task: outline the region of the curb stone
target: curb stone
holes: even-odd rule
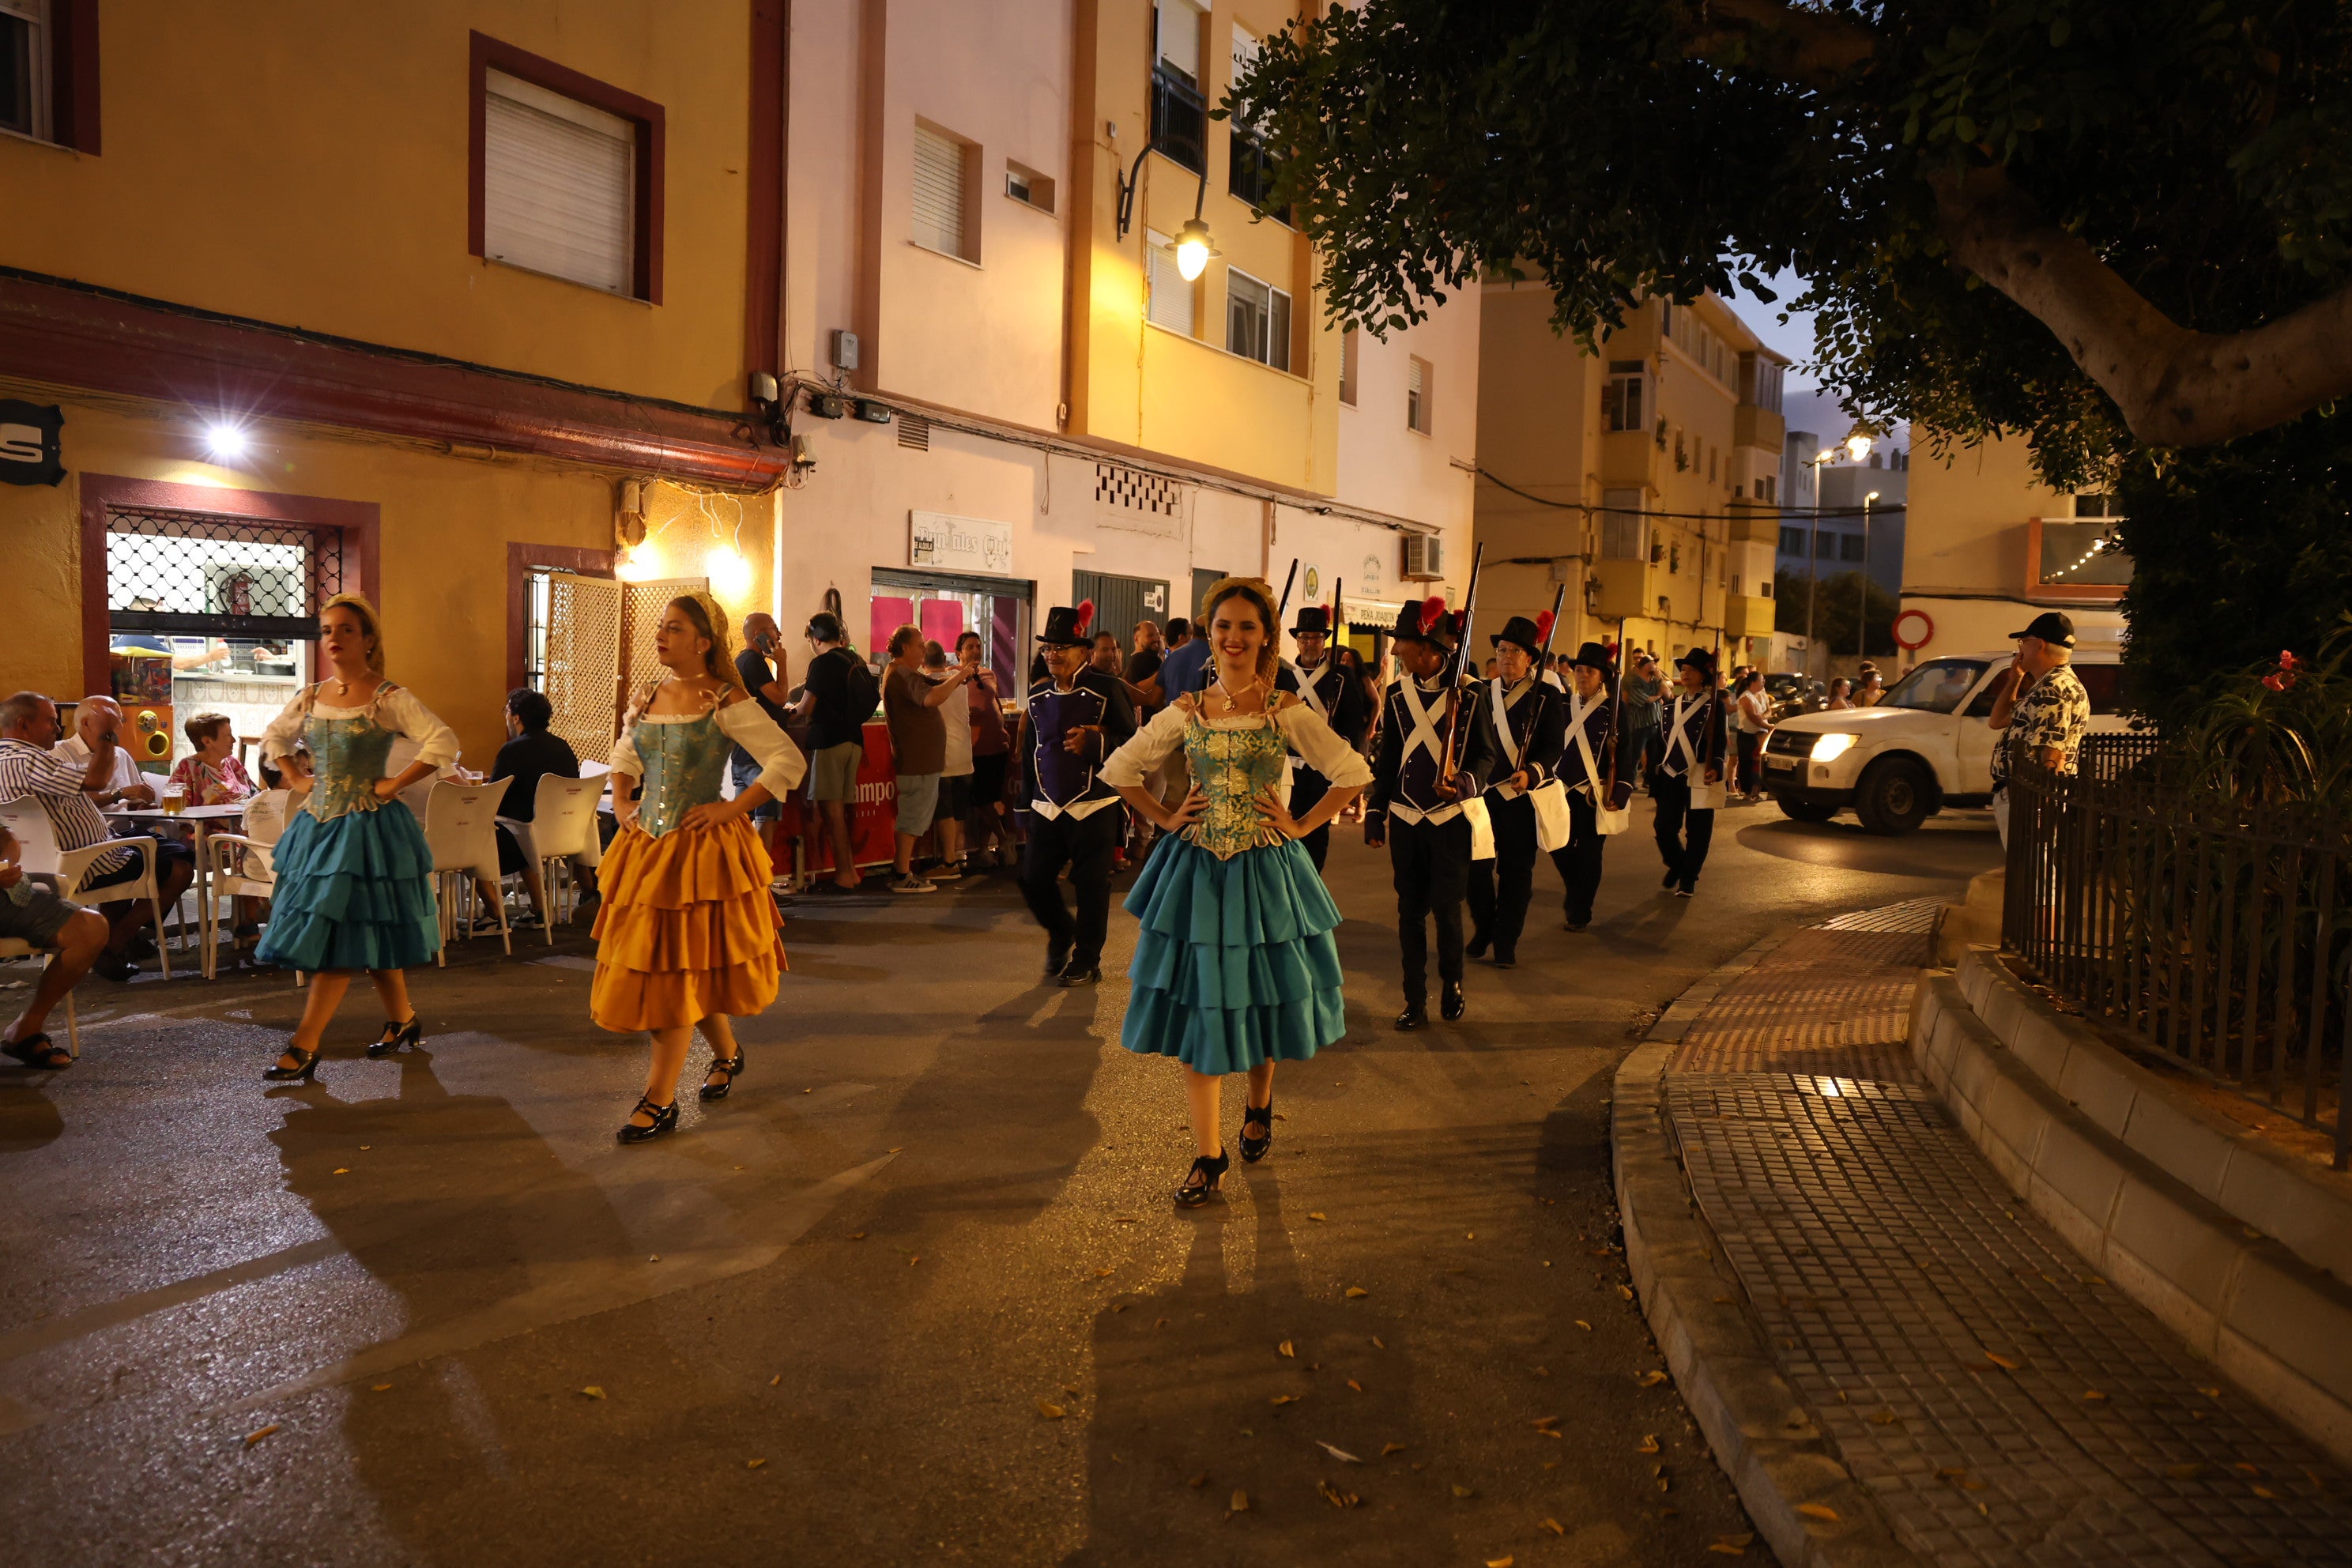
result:
[[[1736,1277],[1722,1261],[1718,1239],[1696,1208],[1662,1108],[1663,1078],[1671,1051],[1717,995],[1793,934],[1793,927],[1766,937],[1682,992],[1616,1071],[1612,1094],[1612,1166],[1627,1261],[1642,1308],[1686,1405],[1759,1531],[1785,1568],[1917,1568],[1922,1560],[1898,1542],[1873,1498],[1833,1456],[1812,1416],[1780,1375]],[[1836,1514],[1833,1522],[1799,1513],[1807,1505],[1823,1506]]]

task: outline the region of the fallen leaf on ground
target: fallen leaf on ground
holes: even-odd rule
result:
[[[1360,1458],[1328,1443],[1318,1440],[1317,1445],[1335,1458],[1344,1463],[1360,1464],[1364,1462]]]
[[[349,1168],[337,1168],[331,1173],[338,1175],[345,1173],[349,1173]]]
[[[781,1373],[772,1377],[771,1384],[771,1387],[780,1385],[781,1382]]]
[[[1507,1555],[1499,1558],[1486,1560],[1486,1568],[1513,1568],[1514,1556]]]
[[[2201,1387],[2197,1391],[2210,1398],[2217,1399],[2221,1396],[2221,1391],[2219,1387]]]
[[[1285,1357],[1295,1359],[1295,1350],[1294,1342],[1286,1339],[1278,1344],[1277,1349],[1279,1354]]]
[[[2017,1370],[2021,1364],[2020,1360],[2000,1353],[1988,1352],[1985,1358],[1996,1366],[2008,1370]]]
[[[1272,1397],[1270,1404],[1277,1407],[1298,1401],[1304,1396],[1297,1394],[1287,1394]]]
[[[606,1398],[606,1394],[603,1387],[596,1385],[589,1385],[581,1389],[580,1393],[584,1396],[597,1400],[603,1400]]]
[[[1538,1366],[1532,1369],[1534,1375],[1549,1378],[1550,1374],[1548,1368],[1543,1366]]]
[[[651,1255],[647,1261],[656,1263],[661,1260],[660,1255]]]
[[[2255,1485],[2251,1489],[2255,1496],[2266,1499],[2274,1499],[2279,1495],[2268,1488],[2259,1485]]]
[[[264,1426],[247,1435],[244,1440],[246,1446],[249,1447],[266,1438],[279,1429],[279,1425],[274,1423]]]
[[[1361,1385],[1357,1380],[1348,1379],[1347,1384],[1350,1389],[1360,1393],[1363,1392]]]
[[[1465,1240],[1475,1240],[1475,1232],[1465,1233]]]
[[[1536,1428],[1540,1430],[1557,1426],[1560,1418],[1555,1415],[1533,1419],[1531,1425]]]
[[[2082,1396],[2084,1401],[2099,1402],[2106,1400],[2108,1396],[2104,1392],[2094,1389],[2085,1391]]]
[[[1650,1387],[1658,1385],[1667,1382],[1667,1374],[1661,1371],[1653,1370],[1640,1374],[1636,1379],[1638,1386]]]
[[[392,1390],[394,1385],[391,1382],[372,1385],[372,1391],[376,1392],[383,1392]]]
[[[2183,1480],[2197,1479],[2204,1472],[2205,1467],[2198,1463],[2183,1463],[2168,1467],[2167,1473],[2171,1479]]]
[[[1840,1517],[1834,1509],[1827,1505],[1812,1502],[1798,1504],[1796,1511],[1810,1518],[1829,1521],[1836,1521]]]
[[[755,1458],[746,1461],[746,1469],[756,1469],[766,1465],[768,1461],[763,1458]]]
[[[1319,1211],[1310,1211],[1307,1216],[1310,1221],[1322,1222],[1327,1219],[1326,1215]]]
[[[1248,1510],[1250,1505],[1247,1494],[1243,1490],[1237,1489],[1233,1492],[1229,1504],[1229,1512],[1235,1513]]]
[[[1475,1495],[1474,1489],[1464,1486],[1458,1483],[1454,1483],[1451,1488],[1454,1496],[1459,1499],[1469,1499]]]
[[[1382,1340],[1376,1336],[1370,1342],[1374,1348],[1382,1350],[1386,1348]]]
[[[1110,1277],[1114,1271],[1111,1268],[1103,1268],[1096,1270],[1094,1277],[1097,1279],[1102,1279]]]
[[[1637,1447],[1636,1452],[1645,1455],[1655,1455],[1661,1451],[1661,1446],[1656,1435],[1645,1435]]]
[[[1383,1445],[1381,1450],[1381,1457],[1387,1457],[1406,1451],[1406,1446],[1401,1443],[1391,1442]]]
[[[1125,1311],[1131,1303],[1124,1301],[1112,1303],[1110,1310],[1114,1314]]]
[[[1890,1409],[1882,1409],[1870,1415],[1873,1423],[1884,1426],[1894,1424],[1897,1418],[1895,1413]]]
[[[1539,1521],[1540,1527],[1558,1536],[1565,1536],[1565,1528],[1556,1520],[1547,1516]]]
[[[1576,1326],[1587,1331],[1592,1331],[1592,1326],[1589,1321],[1580,1319],[1574,1321]]]
[[[1709,1544],[1706,1550],[1712,1553],[1726,1555],[1744,1555],[1745,1551],[1744,1547],[1719,1541]]]
[[[1367,1297],[1370,1293],[1368,1289],[1360,1286],[1350,1286],[1346,1289],[1344,1294],[1347,1299],[1360,1299]]]
[[[1357,1494],[1341,1491],[1326,1482],[1318,1481],[1318,1492],[1335,1508],[1343,1510],[1357,1505],[1360,1500]]]
[[[1063,1406],[1039,1398],[1035,1403],[1038,1413],[1044,1417],[1049,1419],[1061,1419],[1067,1414]]]
[[[1618,1292],[1622,1300],[1630,1301],[1634,1299],[1634,1292],[1628,1287],[1621,1284],[1617,1288]]]
[[[922,1257],[919,1254],[910,1254],[908,1258],[908,1265],[912,1267],[919,1264]]]
[[[848,1239],[855,1241],[861,1241],[866,1238],[867,1233],[863,1231],[851,1234]]]
[[[2235,1463],[2234,1468],[2244,1474],[2251,1475],[2258,1475],[2262,1473],[2259,1467],[2249,1462],[2240,1461]]]
[[[1205,1472],[1192,1479],[1188,1485],[1192,1489],[1202,1489],[1205,1485],[1208,1478]]]

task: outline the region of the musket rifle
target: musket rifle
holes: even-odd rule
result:
[[[1461,681],[1469,654],[1471,633],[1475,621],[1475,606],[1483,562],[1484,542],[1474,546],[1474,556],[1462,609],[1461,635],[1448,668],[1448,715],[1446,737],[1440,782],[1449,782],[1454,776],[1462,721]]]

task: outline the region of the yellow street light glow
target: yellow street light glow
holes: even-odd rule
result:
[[[1217,253],[1210,231],[1204,221],[1196,216],[1185,222],[1175,239],[1174,249],[1180,276],[1186,281],[1197,280],[1205,269],[1208,260]]]
[[[647,552],[635,548],[624,548],[615,563],[614,570],[616,577],[623,582],[637,582],[652,579],[657,569],[656,563],[649,559]]]
[[[215,421],[206,426],[205,441],[208,452],[214,458],[226,462],[233,462],[246,456],[250,448],[250,441],[247,432],[240,426],[226,421]]]
[[[750,563],[736,549],[725,544],[715,544],[706,552],[703,559],[704,573],[716,595],[730,598],[739,597],[750,587],[751,570]]]
[[[1866,502],[1874,502],[1881,497],[1881,492],[1874,490],[1867,493],[1865,499]]]
[[[1853,460],[1859,463],[1866,458],[1874,443],[1874,437],[1858,430],[1847,438],[1845,445]]]

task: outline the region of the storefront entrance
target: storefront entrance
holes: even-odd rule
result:
[[[1034,585],[1027,581],[878,568],[873,571],[868,645],[861,650],[871,661],[886,658],[888,639],[900,625],[916,625],[929,640],[939,641],[952,661],[955,643],[965,630],[979,631],[982,639],[984,665],[997,674],[1000,691],[1008,699],[1017,699],[1024,693],[1024,649]]]

